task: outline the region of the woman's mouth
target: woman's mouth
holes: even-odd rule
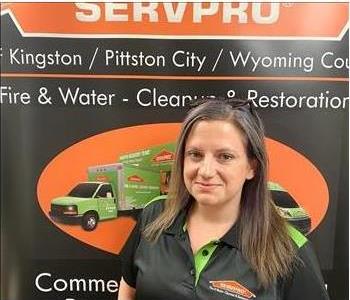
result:
[[[195,182],[195,185],[201,190],[206,191],[210,191],[220,186],[220,184],[215,183],[201,182],[197,182],[199,181]]]

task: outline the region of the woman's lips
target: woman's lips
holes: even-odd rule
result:
[[[198,182],[195,182],[195,185],[200,189],[205,191],[209,191],[214,189],[222,185],[215,183]]]

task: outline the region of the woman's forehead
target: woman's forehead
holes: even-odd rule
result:
[[[236,149],[245,148],[245,138],[241,132],[241,130],[235,125],[232,122],[224,120],[202,120],[193,125],[186,140],[186,147],[197,147],[208,148],[213,147],[219,149],[230,149],[234,148]]]

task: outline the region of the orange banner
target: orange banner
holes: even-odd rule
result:
[[[1,5],[2,15],[7,12],[11,12],[22,34],[56,34],[67,35],[86,34],[131,35],[152,35],[199,36],[228,38],[241,37],[249,38],[253,37],[298,38],[306,37],[323,38],[340,38],[347,28],[349,15],[349,3],[245,3],[241,2],[227,3],[141,3],[116,3],[20,3]]]

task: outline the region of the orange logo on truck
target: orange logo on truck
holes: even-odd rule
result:
[[[139,182],[144,182],[144,179],[137,175],[134,175],[130,176],[126,179],[130,182],[137,182],[141,183]]]
[[[153,157],[152,160],[154,162],[159,163],[163,162],[170,161],[174,160],[174,153],[171,152],[166,150],[162,150],[162,151]]]
[[[98,175],[96,178],[97,181],[102,182],[108,182],[108,177],[105,175]]]
[[[256,298],[255,294],[254,294],[246,288],[239,283],[235,281],[210,281],[211,286],[209,287],[212,289],[216,291],[242,299],[249,299]]]

